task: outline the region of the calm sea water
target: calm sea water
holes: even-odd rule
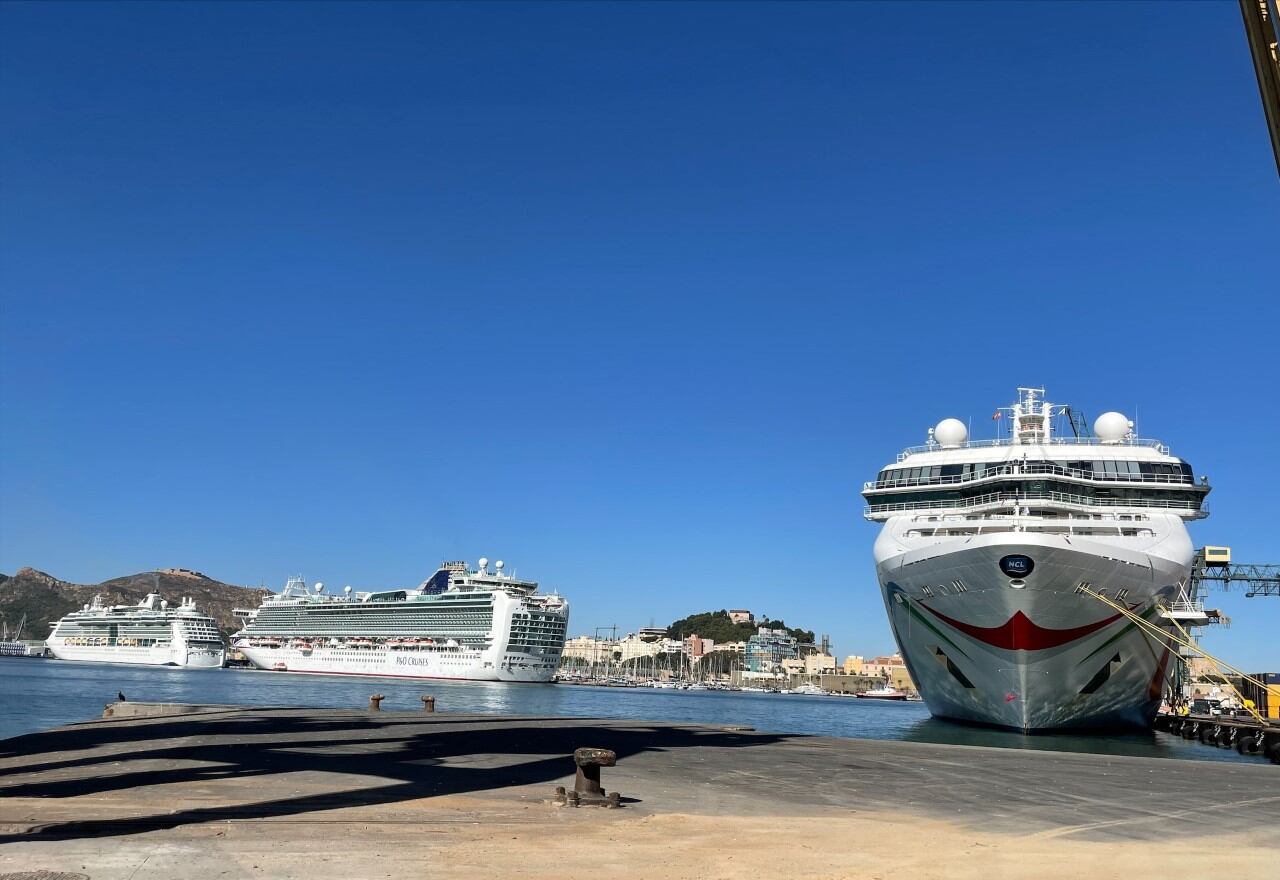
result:
[[[1025,735],[935,721],[922,703],[898,703],[830,697],[573,686],[367,679],[240,670],[193,670],[0,657],[0,739],[100,717],[104,705],[123,692],[130,700],[291,707],[365,708],[370,693],[384,693],[383,710],[420,710],[419,695],[434,694],[438,711],[549,716],[571,716],[744,725],[771,732],[1222,761],[1263,761],[1161,733],[1114,735]]]

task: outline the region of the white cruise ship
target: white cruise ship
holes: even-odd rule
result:
[[[478,570],[470,570],[465,562],[446,562],[418,588],[355,593],[347,586],[342,596],[326,595],[320,582],[310,591],[300,577],[291,579],[282,593],[266,599],[258,609],[235,611],[246,623],[231,641],[256,668],[305,673],[548,683],[555,673],[564,646],[569,607],[559,595],[538,595],[538,584],[505,573],[502,560],[489,572],[488,559],[480,558]]]
[[[137,605],[104,605],[100,596],[81,610],[68,614],[56,623],[45,644],[57,659],[134,664],[221,668],[225,660],[225,646],[215,620],[195,609],[193,600],[185,599],[175,608],[155,593],[151,593]]]
[[[927,445],[906,449],[863,488],[867,519],[885,523],[873,547],[876,569],[893,632],[912,677],[934,716],[1025,730],[1150,726],[1177,659],[1171,646],[1145,634],[1134,622],[1079,590],[1083,584],[1160,626],[1162,609],[1184,597],[1194,551],[1185,523],[1208,515],[1202,504],[1210,486],[1160,442],[1135,438],[1128,418],[1112,411],[1097,418],[1091,435],[1080,415],[1045,401],[1043,389],[1020,388],[1018,404],[995,411],[1000,438],[974,442],[961,421],[947,418],[930,431]]]

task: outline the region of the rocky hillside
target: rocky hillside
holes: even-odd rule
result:
[[[0,618],[12,630],[25,614],[26,622],[22,639],[40,639],[48,636],[50,623],[92,601],[93,597],[100,594],[108,604],[135,604],[153,590],[175,605],[182,597],[194,597],[198,609],[214,617],[225,634],[239,629],[239,622],[232,614],[233,608],[256,607],[267,591],[226,584],[212,579],[199,572],[182,569],[168,569],[119,577],[93,585],[72,584],[31,568],[23,568],[12,576],[0,574]]]

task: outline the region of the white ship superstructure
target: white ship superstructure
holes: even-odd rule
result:
[[[547,683],[554,676],[565,642],[569,605],[557,594],[539,594],[537,582],[521,580],[505,572],[502,560],[491,570],[483,557],[474,571],[463,562],[446,562],[417,588],[354,593],[346,586],[343,595],[327,595],[319,582],[310,591],[300,577],[291,579],[282,594],[267,598],[258,609],[235,612],[245,620],[244,628],[233,636],[233,644],[256,668],[307,673]]]
[[[1184,599],[1194,551],[1185,523],[1208,515],[1202,504],[1210,486],[1160,442],[1135,438],[1128,418],[1112,411],[1097,419],[1091,435],[1081,418],[1044,400],[1043,389],[1021,388],[1018,403],[992,417],[1007,430],[996,440],[970,441],[964,423],[948,418],[930,430],[927,445],[907,449],[863,487],[867,519],[884,523],[874,547],[875,564],[890,622],[908,669],[934,716],[1028,730],[1150,724],[1177,659],[1174,650],[1078,588],[1086,586],[1159,626],[1164,608]]]
[[[225,662],[225,646],[215,620],[197,610],[192,599],[183,599],[179,605],[173,606],[153,592],[136,605],[106,605],[99,596],[79,611],[70,613],[57,622],[45,644],[57,659],[134,664],[220,668]]]

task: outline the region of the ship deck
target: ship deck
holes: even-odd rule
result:
[[[841,877],[1025,876],[1029,864],[1037,877],[1124,877],[1173,870],[1180,876],[1216,876],[1272,866],[1280,844],[1280,769],[1273,766],[769,734],[736,728],[607,720],[356,711],[117,704],[116,717],[0,741],[0,873],[44,870],[107,880],[181,876],[338,878],[392,876],[460,875],[465,870],[524,877],[628,876],[705,878],[739,876],[758,864],[783,864],[796,876]],[[622,810],[557,807],[550,802],[554,785],[573,786],[572,750],[584,745],[612,749],[619,763],[603,771],[604,788],[622,793]]]

